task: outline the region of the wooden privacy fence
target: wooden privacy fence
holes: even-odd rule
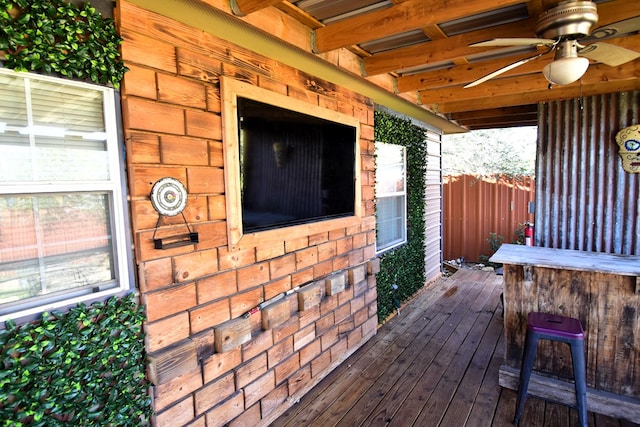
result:
[[[480,262],[482,255],[490,256],[493,252],[487,240],[492,232],[504,237],[504,243],[512,243],[517,239],[516,230],[527,221],[533,222],[534,214],[529,212],[529,202],[535,201],[535,179],[531,177],[481,177],[468,175],[445,176],[443,192],[444,260],[449,260],[464,257],[465,261]]]

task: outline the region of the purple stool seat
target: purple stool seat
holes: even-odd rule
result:
[[[579,319],[546,313],[532,312],[528,314],[528,320],[523,359],[521,367],[516,410],[513,424],[518,425],[521,416],[524,409],[528,386],[536,355],[538,340],[545,339],[568,343],[571,349],[576,397],[576,403],[581,427],[587,427],[586,375],[586,367],[584,351],[584,331]]]
[[[578,319],[545,313],[533,312],[528,314],[528,322],[527,329],[530,331],[556,337],[570,339],[584,339],[584,331],[580,321]]]

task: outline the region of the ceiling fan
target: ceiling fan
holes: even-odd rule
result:
[[[536,38],[500,38],[469,45],[475,47],[500,46],[536,46],[547,47],[546,51],[510,64],[464,86],[466,88],[475,86],[544,55],[554,52],[554,59],[541,70],[550,84],[565,85],[578,80],[583,76],[589,65],[589,59],[611,66],[617,66],[640,57],[640,53],[632,50],[599,41],[640,31],[640,16],[632,18],[599,28],[591,32],[591,28],[598,22],[597,5],[591,1],[564,1],[540,15],[537,21]]]

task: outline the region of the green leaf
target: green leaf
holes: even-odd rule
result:
[[[15,321],[11,319],[9,319],[5,321],[5,326],[6,330],[10,331],[14,331],[17,327],[17,325]]]
[[[124,425],[137,426],[140,419],[149,420],[152,412],[150,399],[147,394],[148,384],[144,375],[145,363],[142,331],[143,312],[130,298],[114,299],[107,304],[89,307],[78,306],[65,314],[43,315],[40,321],[0,332],[0,345],[9,355],[17,351],[22,355],[18,360],[5,356],[5,369],[0,372],[0,399],[5,405],[1,410],[26,414],[33,417],[31,425],[54,426],[47,414],[73,414],[73,425]],[[77,327],[78,319],[87,320],[90,325],[79,331]],[[41,349],[51,349],[41,362],[38,354]],[[97,319],[104,319],[109,322],[105,328]],[[126,325],[119,319],[129,319]],[[96,356],[101,363],[96,364]],[[16,396],[15,400],[6,397]]]

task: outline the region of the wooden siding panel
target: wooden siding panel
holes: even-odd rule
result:
[[[184,111],[181,107],[168,104],[162,104],[140,98],[129,97],[123,100],[123,120],[127,128],[132,129],[142,130],[181,135],[185,135],[185,122]]]
[[[375,333],[377,320],[375,276],[363,267],[375,254],[373,141],[373,103],[360,95],[244,49],[189,26],[146,11],[124,0],[116,5],[127,64],[133,71],[123,85],[123,119],[127,140],[132,217],[141,282],[141,301],[146,304],[149,336],[147,346],[160,363],[158,371],[164,387],[157,389],[157,425],[192,425],[241,424],[258,424],[282,412],[324,375]],[[225,166],[220,77],[229,75],[306,103],[310,103],[354,116],[361,121],[360,162],[367,170],[361,171],[364,217],[315,224],[285,233],[270,233],[268,239],[250,238],[237,247],[229,246],[227,224],[231,214],[226,205],[229,189],[225,182]],[[199,235],[199,243],[163,250],[154,249],[152,238],[158,217],[148,198],[153,184],[165,176],[175,177],[185,184],[189,197],[184,217]],[[276,304],[277,314],[263,331],[262,315],[269,316],[269,310],[253,312],[261,302],[316,280],[324,291],[326,279],[335,273],[346,274],[355,269],[362,280],[333,296],[322,296],[303,312],[295,294]],[[185,232],[182,216],[163,218],[158,233],[165,237]],[[146,49],[158,49],[143,58]],[[281,347],[288,351],[275,357]],[[267,365],[266,354],[273,356]],[[233,328],[238,321],[243,328]]]
[[[425,247],[425,281],[429,283],[440,277],[442,269],[443,253],[442,200],[443,194],[442,177],[441,172],[442,168],[441,161],[441,140],[442,136],[438,133],[431,131],[427,131],[427,157],[426,161],[427,167],[425,179]]]

